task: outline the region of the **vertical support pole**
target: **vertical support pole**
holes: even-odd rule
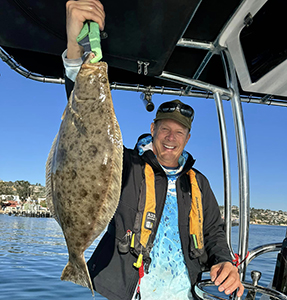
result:
[[[231,242],[231,229],[232,225],[231,220],[231,188],[230,165],[229,152],[226,125],[223,107],[221,95],[218,91],[213,94],[216,106],[219,125],[221,141],[222,157],[223,164],[224,186],[224,210],[225,208],[224,215],[226,228],[226,232],[227,242],[234,260],[235,257]]]
[[[250,212],[250,202],[249,179],[249,173],[247,149],[246,137],[245,130],[242,107],[239,92],[237,79],[233,62],[231,56],[226,48],[222,53],[222,57],[225,65],[225,69],[228,87],[232,89],[234,93],[231,101],[234,123],[235,128],[239,175],[239,210],[240,214],[239,221],[239,234],[238,251],[239,257],[243,260],[246,256],[248,251],[248,247]],[[244,262],[239,267],[241,281],[245,279],[246,269],[246,263]]]

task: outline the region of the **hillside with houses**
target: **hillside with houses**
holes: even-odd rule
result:
[[[0,180],[0,212],[5,213],[17,213],[25,211],[30,213],[33,212],[47,212],[46,197],[46,192],[45,187],[38,183],[34,184],[30,184],[28,181],[20,180],[13,182],[11,181],[7,182]]]
[[[0,179],[0,212],[4,213],[8,213],[9,211],[16,212],[20,210],[23,211],[46,211],[48,210],[45,197],[46,191],[45,187],[38,183],[34,184],[30,184],[28,181],[20,180],[13,182],[12,181],[6,182]],[[250,224],[257,224],[278,225],[287,226],[287,212],[282,210],[276,211],[268,209],[258,209],[252,207],[250,210]],[[239,208],[236,206],[232,206],[232,221],[234,225],[238,224],[239,214]],[[224,219],[224,207],[220,206],[221,215]]]
[[[250,210],[250,224],[272,225],[277,225],[286,226],[287,224],[287,213],[286,211],[278,210],[280,211],[275,211],[268,209],[257,209],[252,207]],[[239,208],[236,206],[232,206],[231,213],[231,218],[233,222],[234,222],[238,221],[239,217]],[[224,207],[220,205],[220,209],[222,217],[224,216]]]

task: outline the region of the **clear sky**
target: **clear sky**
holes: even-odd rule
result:
[[[0,61],[0,179],[7,181],[26,180],[33,184],[38,183],[45,185],[45,164],[53,140],[59,128],[62,114],[67,103],[64,85],[42,83],[27,79],[12,70],[4,62]],[[243,103],[244,118],[246,130],[249,160],[250,188],[250,207],[287,211],[287,108]],[[220,205],[223,205],[223,181],[220,137],[215,104],[213,100],[183,97],[179,99],[191,105],[195,111],[195,117],[191,134],[191,138],[186,148],[196,160],[195,167],[207,176]],[[139,135],[148,132],[155,113],[146,111],[140,97],[140,92],[112,91],[115,109],[122,132],[125,146],[133,147]],[[224,101],[224,106],[230,149],[232,192],[233,205],[238,205],[238,179],[236,147],[233,122],[230,102]],[[164,101],[172,100],[176,97],[163,95],[154,95],[153,98],[156,108]]]

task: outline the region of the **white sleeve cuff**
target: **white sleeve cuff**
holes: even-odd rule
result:
[[[79,71],[83,62],[83,57],[76,59],[68,59],[67,56],[67,50],[65,50],[62,55],[63,64],[65,69],[65,73],[68,78],[74,82]]]

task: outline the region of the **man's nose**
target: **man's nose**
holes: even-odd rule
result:
[[[169,132],[168,136],[167,134],[167,139],[173,141],[171,140],[175,140],[175,134],[173,132]]]

